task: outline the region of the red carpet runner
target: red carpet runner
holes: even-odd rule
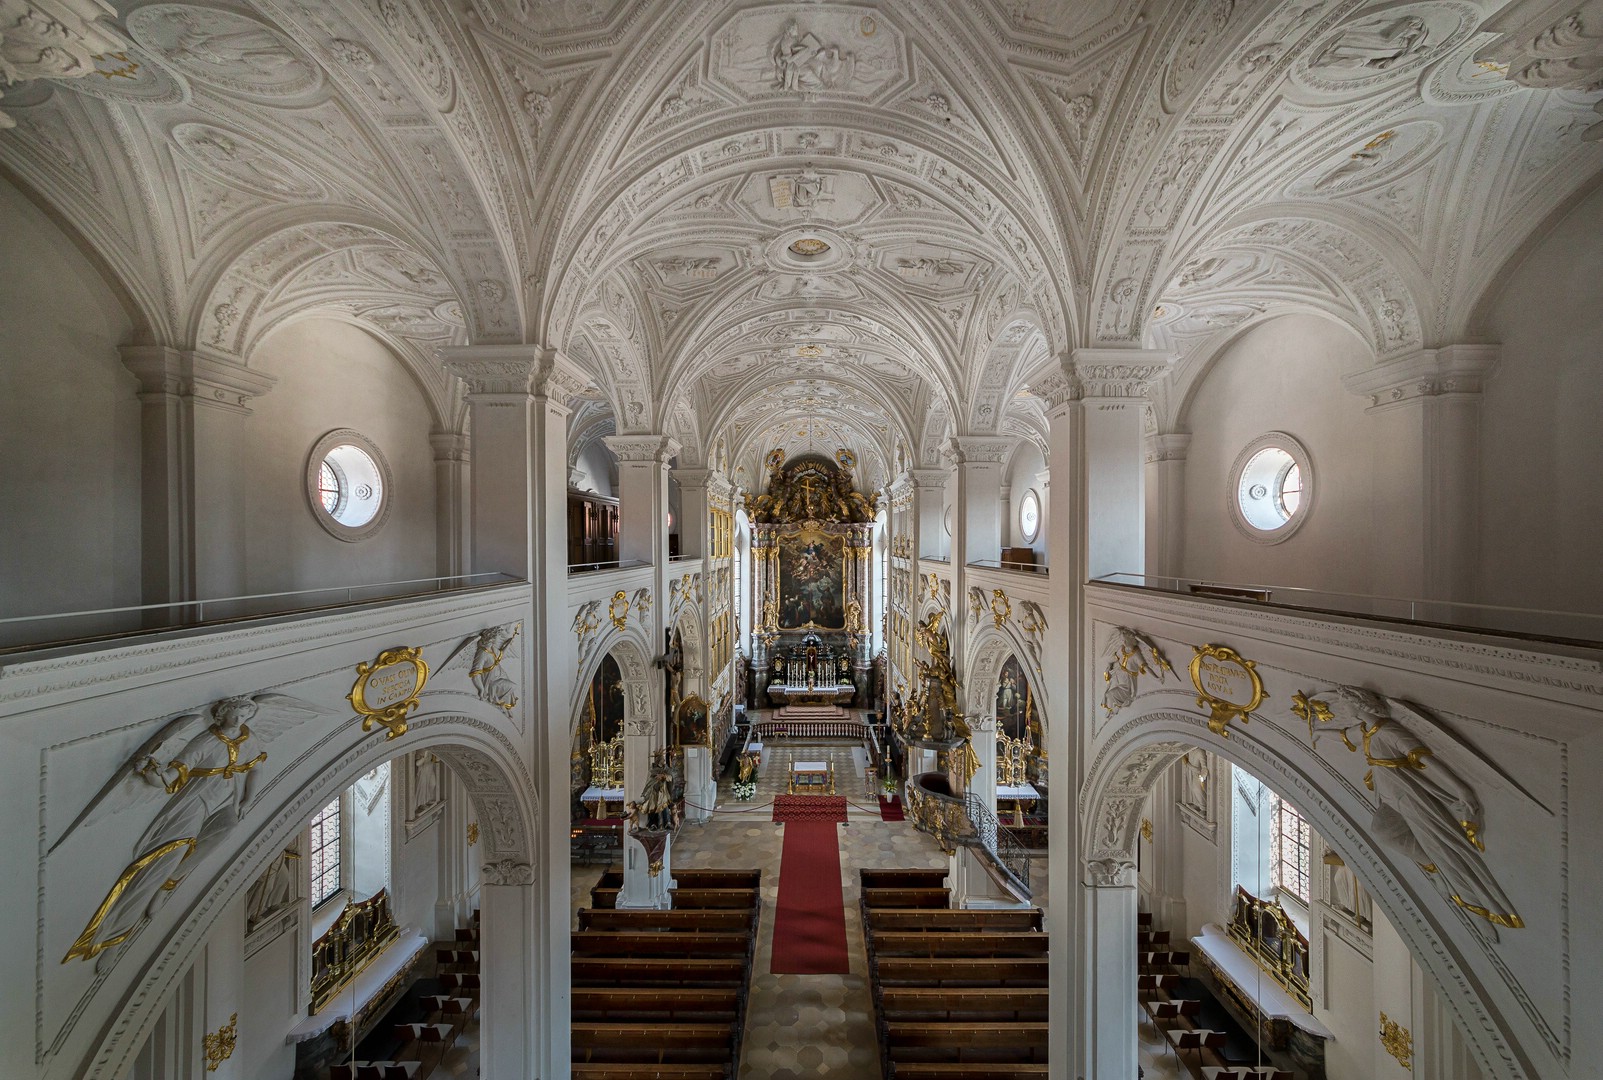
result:
[[[899,796],[889,799],[879,796],[879,805],[882,821],[902,821],[906,819]]]
[[[791,820],[785,826],[779,885],[773,932],[770,971],[774,974],[848,974],[850,970],[846,939],[838,839],[835,821]],[[823,802],[824,796],[801,797],[808,802]]]
[[[841,796],[803,795],[777,795],[774,800],[772,820],[776,822],[790,822],[803,821],[833,823],[847,821],[847,799]]]

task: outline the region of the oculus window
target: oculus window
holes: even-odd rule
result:
[[[1041,520],[1041,510],[1039,498],[1035,490],[1031,489],[1026,491],[1020,502],[1018,523],[1022,540],[1027,544],[1033,544],[1039,535]]]
[[[1306,450],[1294,437],[1282,432],[1271,432],[1253,441],[1239,455],[1232,469],[1229,497],[1233,520],[1245,535],[1259,543],[1278,543],[1292,536],[1309,514],[1313,498],[1311,467]]]
[[[359,433],[345,428],[328,433],[314,445],[308,458],[306,476],[307,495],[314,515],[323,528],[338,539],[354,542],[370,535],[383,525],[389,514],[390,469],[378,447]]]

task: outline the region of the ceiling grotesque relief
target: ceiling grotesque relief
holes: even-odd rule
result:
[[[245,362],[268,329],[311,312],[357,321],[393,347],[427,388],[443,425],[456,424],[460,397],[433,354],[439,345],[521,342],[560,349],[591,373],[613,432],[674,434],[694,463],[722,438],[732,472],[760,482],[764,453],[854,450],[864,484],[884,482],[904,446],[908,464],[932,464],[953,434],[1039,438],[1043,420],[1027,383],[1076,347],[1169,349],[1178,359],[1155,394],[1154,425],[1167,431],[1212,355],[1243,328],[1288,312],[1314,312],[1350,327],[1381,365],[1476,334],[1478,310],[1511,255],[1603,165],[1603,0],[1556,7],[1541,0],[1054,2],[1047,0],[761,4],[722,0],[371,0],[342,4],[0,0],[0,56],[6,61],[0,162],[75,228],[130,301],[143,338]]]

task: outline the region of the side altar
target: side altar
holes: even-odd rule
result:
[[[759,614],[753,658],[757,702],[776,706],[788,704],[868,705],[871,661],[872,561],[873,498],[854,490],[855,456],[842,448],[833,459],[810,453],[787,462],[779,449],[769,454],[767,489],[746,501],[752,524],[752,578]]]

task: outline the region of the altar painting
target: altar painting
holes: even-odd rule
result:
[[[778,540],[779,626],[783,629],[797,629],[809,627],[832,630],[845,629],[844,573],[844,537],[813,532],[803,532],[794,535],[782,536]]]
[[[999,730],[1011,739],[1025,741],[1033,747],[1039,747],[1042,741],[1037,708],[1030,685],[1017,658],[1010,656],[1003,665],[999,679],[996,702],[996,712]]]

